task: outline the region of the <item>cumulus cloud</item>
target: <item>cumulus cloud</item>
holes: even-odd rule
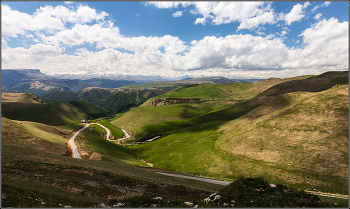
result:
[[[308,28],[299,35],[303,37],[303,45],[306,46],[302,49],[290,50],[290,57],[294,57],[294,59],[290,59],[284,63],[284,67],[298,68],[303,69],[316,69],[318,68],[321,73],[323,69],[324,70],[348,70],[348,37],[349,33],[348,28],[348,22],[344,22],[340,23],[336,18],[332,18],[328,19],[324,19]]]
[[[34,31],[43,30],[52,30],[54,29],[59,30],[64,28],[64,25],[60,19],[52,16],[41,13],[36,13],[33,15],[29,15],[25,13],[20,12],[16,10],[12,10],[8,5],[2,5],[2,35],[10,37],[17,37],[18,34],[24,35],[26,30],[36,30]]]
[[[212,24],[217,25],[225,24],[235,22],[241,22],[237,30],[246,29],[250,29],[263,24],[275,22],[275,15],[274,11],[271,6],[271,3],[259,2],[227,2],[222,2],[149,2],[145,4],[152,5],[159,9],[172,8],[177,8],[180,4],[184,7],[190,6],[195,7],[189,11],[193,14],[202,16],[195,20],[194,24],[198,25],[199,24],[205,25],[208,23]]]
[[[26,30],[38,31],[45,30],[46,33],[53,33],[57,31],[64,30],[65,28],[64,22],[79,23],[83,24],[95,20],[102,20],[109,15],[105,12],[97,13],[96,10],[92,9],[87,6],[80,5],[75,11],[71,10],[64,6],[60,5],[56,7],[49,6],[41,7],[35,11],[33,15],[29,15],[12,9],[6,5],[2,5],[2,35],[11,37],[15,37],[19,34],[24,35]]]
[[[283,42],[283,38],[271,34],[265,37],[249,35],[230,35],[223,37],[207,36],[201,39],[186,43],[177,37],[166,35],[160,37],[154,36],[125,37],[120,32],[118,27],[114,26],[112,22],[104,19],[109,15],[102,12],[93,12],[93,9],[83,8],[85,12],[78,12],[79,8],[73,9],[54,7],[38,10],[32,15],[25,14],[3,5],[3,11],[7,16],[1,20],[8,23],[28,19],[27,25],[20,23],[12,27],[13,31],[3,30],[2,45],[2,64],[4,68],[38,68],[48,74],[61,74],[65,73],[90,74],[159,75],[169,77],[177,77],[185,75],[256,77],[258,71],[262,78],[283,76],[288,72],[287,77],[303,74],[315,74],[331,70],[348,70],[348,22],[339,22],[336,18],[324,19],[306,29],[299,35],[303,39],[301,47],[296,49],[287,47]],[[223,24],[230,21],[241,21],[242,28],[251,28],[264,23],[258,18],[270,11],[269,5],[261,2],[255,2],[244,8],[252,11],[255,16],[243,15],[248,13],[243,11],[235,16],[225,12],[225,4],[213,3],[212,8],[205,13],[205,7],[192,11],[208,15],[201,18],[203,22],[209,21]],[[9,37],[15,37],[19,34],[40,42],[25,48],[21,47],[8,48]],[[56,18],[58,22],[46,28],[32,25],[34,21],[45,23],[45,18]],[[65,48],[73,46],[77,47],[76,52],[69,54],[65,53]],[[174,7],[177,2],[171,4],[159,2],[159,7]],[[86,43],[98,49],[93,51],[84,48]],[[281,32],[282,36],[290,30],[284,26]],[[300,5],[302,11],[309,5],[305,2],[304,5],[298,4],[293,7]],[[50,29],[59,31],[52,34],[45,32]],[[58,14],[57,11],[68,11],[67,15]],[[7,20],[14,15],[18,15],[14,20]],[[65,27],[68,22],[73,23],[69,28]],[[253,18],[257,18],[256,22],[248,22]],[[122,53],[123,49],[134,53]],[[290,23],[298,20],[291,17]],[[25,32],[32,29],[30,34]],[[86,16],[82,14],[90,14]],[[88,25],[86,21],[90,21]]]
[[[285,21],[286,25],[292,25],[290,24],[296,21],[300,21],[305,15],[305,11],[304,10],[308,7],[310,3],[308,2],[303,3],[305,4],[298,4],[294,5],[292,9],[289,13],[284,15],[284,14],[281,15],[281,19],[283,19]]]
[[[238,30],[243,29],[248,29],[253,28],[259,25],[262,25],[268,23],[275,23],[275,15],[270,3],[258,2],[218,2],[213,9],[213,13],[215,17],[212,22],[217,25],[225,23],[229,23],[237,21],[242,23],[238,26]]]
[[[73,11],[64,6],[60,5],[56,7],[48,6],[42,7],[36,11],[35,15],[43,15],[56,17],[60,19],[64,22],[79,23],[83,24],[84,23],[91,22],[94,20],[102,20],[109,15],[105,12],[97,13],[96,10],[91,8],[87,6],[80,5],[77,9],[76,11]]]
[[[179,17],[182,16],[183,11],[178,11],[172,14],[174,15],[171,16],[175,17]]]

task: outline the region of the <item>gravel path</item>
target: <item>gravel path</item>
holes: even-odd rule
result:
[[[161,172],[156,171],[155,173],[161,174],[163,175],[176,177],[190,179],[201,181],[214,184],[223,185],[227,185],[231,183],[233,181],[218,180],[200,177],[190,176],[178,174],[169,173]],[[82,159],[82,158],[79,153],[76,145],[74,142],[74,140],[78,134],[89,126],[91,124],[87,124],[85,127],[75,133],[71,139],[69,140],[69,144],[71,145],[73,153],[73,158]],[[322,196],[332,197],[336,198],[349,199],[349,197],[345,195],[341,195],[325,193],[318,192],[306,191],[306,192],[317,195]],[[92,124],[96,124],[100,126],[106,130],[107,134],[107,135],[106,139],[110,141],[117,141],[125,139],[130,137],[128,133],[125,130],[121,129],[125,135],[126,137],[116,140],[110,140],[110,130],[104,126],[98,123],[90,123]]]
[[[200,177],[188,176],[186,175],[176,174],[161,172],[156,171],[158,172],[154,172],[156,173],[164,175],[176,177],[183,178],[191,179],[205,182],[214,184],[223,185],[227,185],[231,183],[231,181],[219,180],[212,179]]]
[[[88,124],[83,128],[75,133],[71,139],[70,138],[69,143],[72,148],[73,156],[72,156],[73,158],[82,159],[82,158],[79,153],[78,149],[74,141],[78,134],[86,128],[91,124],[95,124],[100,126],[106,130],[107,134],[106,139],[110,141],[118,141],[126,139],[130,137],[128,133],[125,130],[121,129],[125,135],[126,137],[119,139],[115,140],[111,140],[110,137],[111,133],[109,129],[102,125],[98,123],[91,123],[89,124]]]
[[[100,126],[106,130],[107,134],[106,139],[110,141],[120,141],[126,139],[130,137],[128,133],[123,129],[121,129],[126,137],[115,140],[111,140],[110,137],[110,133],[111,133],[109,129],[102,125],[98,123],[90,123],[92,124],[96,124]]]
[[[87,126],[86,126],[80,130],[76,132],[73,136],[69,141],[69,143],[72,148],[73,156],[72,156],[73,158],[82,159],[82,157],[80,155],[76,145],[74,142],[74,140],[78,134],[90,125],[91,124],[87,124]]]

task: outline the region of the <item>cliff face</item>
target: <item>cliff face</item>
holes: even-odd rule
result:
[[[203,100],[200,98],[158,98],[149,102],[148,106],[152,107],[168,105],[175,104],[184,103],[188,103],[197,102]]]

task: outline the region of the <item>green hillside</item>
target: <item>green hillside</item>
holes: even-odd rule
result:
[[[2,173],[1,177],[2,199],[2,207],[78,207],[102,207],[101,204],[115,205],[121,198],[162,196],[165,201],[172,201],[174,197],[178,200],[176,204],[189,200],[202,199],[210,195],[210,192],[218,192],[223,186],[186,179],[165,176],[140,167],[123,164],[126,162],[146,166],[147,164],[134,157],[127,148],[105,140],[100,135],[102,129],[98,126],[92,125],[76,138],[79,149],[87,149],[79,146],[82,141],[86,140],[90,143],[84,143],[94,152],[98,151],[103,156],[103,160],[76,159],[65,156],[66,151],[65,140],[61,132],[68,134],[81,126],[77,125],[51,126],[36,122],[12,120],[2,117]],[[129,203],[142,205],[142,202],[131,202]],[[111,130],[114,135],[116,130]]]
[[[14,120],[29,121],[37,122],[46,124],[51,125],[63,125],[67,124],[76,123],[83,119],[85,119],[88,117],[85,112],[70,104],[66,103],[58,103],[48,104],[32,103],[10,102],[2,102],[2,113],[3,117]]]
[[[305,76],[293,78],[281,79],[273,78],[252,84],[235,84],[213,85],[207,84],[182,87],[149,100],[139,107],[134,108],[111,123],[132,132],[135,137],[145,137],[158,135],[163,137],[150,143],[130,147],[137,156],[152,164],[156,167],[198,175],[230,179],[235,179],[241,176],[263,176],[274,182],[288,183],[300,188],[327,191],[334,189],[343,194],[348,194],[348,139],[348,72],[330,72],[317,76]],[[181,103],[156,106],[150,105],[157,101],[168,98],[199,98],[203,100],[186,103]],[[204,95],[208,91],[209,96]],[[241,102],[234,99],[239,98]]]
[[[132,107],[137,106],[141,104],[145,101],[150,98],[158,95],[165,92],[166,91],[160,90],[152,90],[145,89],[141,90],[132,90],[118,91],[114,92],[98,105],[105,108],[110,111],[110,112],[115,113],[121,112],[131,108]]]
[[[109,112],[103,108],[100,107],[96,105],[94,105],[84,100],[80,100],[82,101],[70,101],[69,104],[71,104],[80,109],[86,112],[89,117],[88,119],[93,119],[102,117],[106,117],[107,116]]]
[[[111,90],[102,88],[88,88],[83,90],[77,91],[55,91],[49,94],[42,97],[42,100],[53,103],[58,102],[65,102],[76,101],[85,100],[93,104],[97,104],[104,100],[107,97],[112,94]]]
[[[263,176],[273,182],[285,183],[306,189],[310,188],[329,193],[335,185],[337,191],[344,194],[348,193],[348,114],[348,86],[342,86],[336,90],[332,89],[317,93],[293,93],[289,95],[285,95],[238,118],[227,123],[220,121],[207,122],[178,130],[163,138],[150,143],[131,147],[139,157],[158,167],[196,175],[207,176],[225,179],[235,179],[241,176]],[[275,102],[288,100],[290,105],[281,105],[285,108],[276,107]],[[321,100],[329,102],[322,106],[314,105]],[[315,94],[311,99],[307,94]]]
[[[179,87],[175,90],[150,99],[139,107],[135,107],[131,110],[111,123],[117,126],[123,128],[131,132],[136,136],[159,134],[161,132],[166,132],[198,124],[216,120],[227,121],[238,117],[253,109],[259,105],[254,103],[252,99],[259,94],[277,84],[293,80],[300,80],[308,78],[313,76],[302,76],[294,78],[280,79],[273,78],[255,83],[245,83],[235,82],[227,84],[206,84],[186,86]],[[163,103],[170,99],[176,99],[175,104],[169,105],[157,105],[157,103]],[[190,98],[201,98],[201,100],[188,103],[185,99]],[[204,94],[208,91],[207,95]]]

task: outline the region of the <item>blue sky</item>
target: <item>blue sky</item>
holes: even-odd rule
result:
[[[69,74],[80,75],[158,75],[168,78],[188,76],[217,76],[249,78],[288,77],[309,74],[319,74],[327,71],[340,70],[348,70],[348,2],[201,2],[53,2],[18,2],[2,1],[2,68],[36,68],[49,75]]]

